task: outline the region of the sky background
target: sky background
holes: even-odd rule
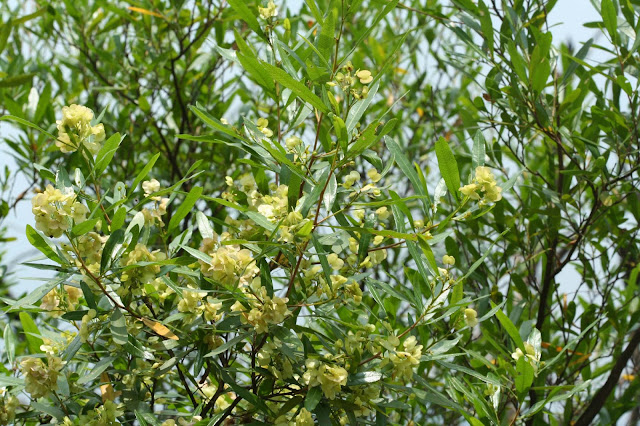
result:
[[[16,209],[10,212],[9,217],[3,222],[9,231],[7,236],[18,238],[16,241],[0,246],[0,250],[6,252],[3,259],[12,275],[12,279],[17,285],[12,289],[12,293],[15,297],[40,285],[43,279],[51,276],[50,271],[37,270],[23,266],[20,263],[42,257],[38,251],[31,247],[25,236],[25,228],[28,223],[34,226],[34,220],[31,211],[30,195],[18,204]],[[599,30],[595,29],[583,28],[584,23],[599,20],[599,15],[592,3],[588,0],[559,0],[549,16],[549,25],[552,32],[555,46],[565,41],[573,43],[575,51],[579,49],[582,43],[593,37],[597,43],[606,45],[607,41]],[[4,170],[5,164],[9,164],[11,169],[15,170],[15,164],[8,154],[5,146],[0,145],[0,170]],[[558,277],[559,281],[575,285],[576,276],[569,271],[563,273]],[[14,187],[14,196],[22,192],[28,184],[24,179],[18,179]],[[3,137],[10,136],[12,131],[6,122],[0,122],[0,133]],[[293,0],[288,2],[291,9],[297,10],[303,0]],[[598,60],[598,55],[596,51],[589,57],[593,60]]]

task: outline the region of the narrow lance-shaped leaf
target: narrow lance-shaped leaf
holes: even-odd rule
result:
[[[95,164],[95,174],[98,178],[102,174],[112,160],[114,155],[124,138],[119,133],[115,133],[106,141],[98,153],[96,157]]]
[[[35,354],[42,353],[42,350],[40,348],[43,343],[42,339],[39,337],[41,333],[38,328],[31,316],[25,312],[20,312],[19,315],[22,327],[22,330],[25,336],[29,350],[31,354]]]
[[[473,170],[474,169],[479,166],[484,166],[485,162],[485,146],[486,142],[482,131],[478,130],[473,138],[472,163]]]
[[[50,259],[57,263],[62,264],[67,264],[60,257],[57,253],[52,243],[38,231],[29,225],[26,225],[26,235],[29,242],[46,256]]]
[[[266,73],[272,78],[283,86],[288,88],[295,94],[303,100],[311,105],[318,110],[324,113],[328,113],[330,111],[318,96],[317,96],[302,83],[290,76],[286,71],[264,62],[260,64],[264,67]]]
[[[229,5],[233,8],[236,13],[243,19],[252,30],[262,38],[266,40],[266,37],[259,24],[258,20],[245,1],[246,0],[228,0]]]
[[[454,198],[458,199],[458,190],[460,187],[460,178],[457,163],[454,155],[447,141],[441,136],[436,143],[435,147],[440,171],[443,179],[444,179],[448,189]]]
[[[202,187],[193,187],[184,200],[180,205],[171,219],[168,226],[168,232],[170,232],[177,227],[182,219],[184,219],[190,212],[202,193],[203,189]]]
[[[517,329],[513,323],[505,313],[501,310],[497,310],[495,313],[497,318],[505,330],[509,335],[519,349],[525,353],[527,352],[524,346],[524,343]]]
[[[397,141],[389,137],[385,137],[385,142],[388,148],[394,156],[394,160],[411,183],[417,195],[422,196],[423,210],[427,217],[430,217],[430,210],[431,210],[429,198],[422,185],[416,172],[407,158]]]

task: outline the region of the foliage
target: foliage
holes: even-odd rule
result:
[[[295,13],[279,2],[230,0],[109,2],[37,0],[30,6],[4,5],[0,44],[2,119],[17,130],[2,141],[28,183],[36,227],[26,225],[26,236],[43,257],[27,265],[52,272],[50,280],[18,298],[4,297],[0,424],[295,424],[591,424],[596,417],[605,425],[636,414],[639,379],[628,361],[638,358],[638,166],[638,6],[634,0],[605,0],[597,4],[603,20],[587,25],[601,29],[609,44],[586,43],[578,51],[553,39],[546,19],[556,2],[457,0],[309,0]],[[596,63],[588,58],[595,50],[607,58]]]

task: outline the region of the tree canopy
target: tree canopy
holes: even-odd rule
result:
[[[42,255],[22,264],[48,272],[48,278],[26,292],[21,276],[1,274],[0,424],[275,425],[535,425],[636,423],[640,417],[639,194],[638,83],[640,4],[637,0],[593,0],[601,19],[585,25],[601,32],[601,38],[575,46],[553,38],[548,18],[555,0],[139,0],[133,1],[37,0],[0,4],[0,123],[13,131],[1,136],[2,157],[14,159],[15,169],[3,164],[0,221],[22,203],[30,203],[34,220],[24,218],[26,238]],[[5,253],[16,246],[6,228],[0,234]]]

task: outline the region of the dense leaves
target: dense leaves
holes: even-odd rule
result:
[[[24,296],[20,281],[4,301],[0,424],[315,424],[573,424],[610,423],[638,420],[638,221],[640,216],[638,129],[638,6],[634,0],[604,0],[598,4],[602,21],[587,23],[605,38],[576,47],[554,40],[547,19],[556,1],[453,1],[311,0],[294,5],[271,1],[170,1],[112,2],[39,0],[25,4],[3,3],[0,33],[0,104],[2,108],[3,150],[18,166],[1,177],[0,220],[18,204],[31,202],[35,225],[26,225],[26,237],[43,255],[27,265],[50,273],[50,279]]]

